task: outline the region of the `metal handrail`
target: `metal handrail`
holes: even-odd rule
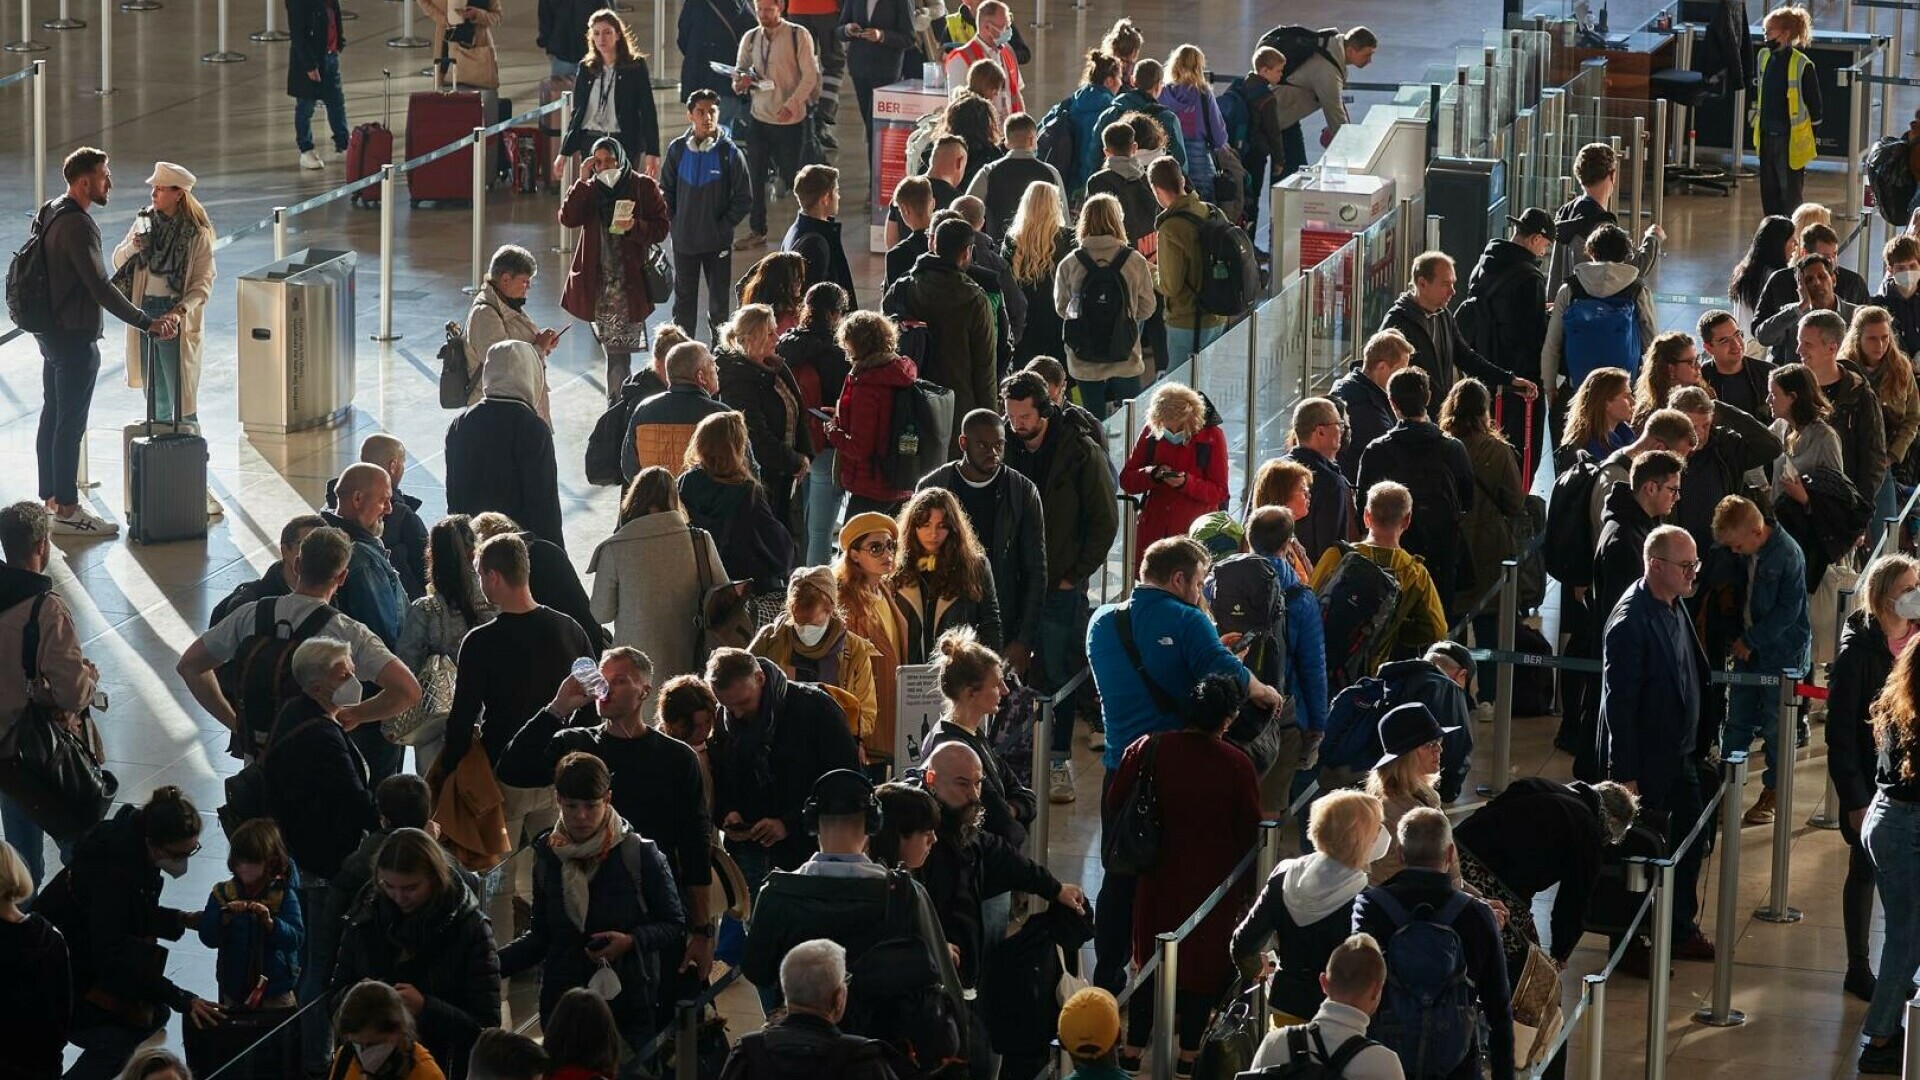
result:
[[[316,1006],[323,1005],[329,997],[323,994],[302,1005],[263,1035],[209,1074],[204,1080],[217,1080],[233,1069],[235,1077],[240,1074],[236,1067],[241,1066],[253,1052],[273,1040],[291,1024],[300,1019]],[[190,1019],[183,1018],[183,1023],[192,1023]],[[247,1065],[245,1069],[250,1072],[253,1066]]]

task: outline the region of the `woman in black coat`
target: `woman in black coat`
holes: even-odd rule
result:
[[[846,42],[847,69],[854,86],[859,109],[870,147],[873,139],[872,120],[874,90],[901,80],[905,54],[914,45],[911,0],[844,0],[838,32]]]
[[[500,950],[501,975],[507,978],[538,965],[541,972],[540,1013],[544,1028],[564,992],[588,986],[605,960],[621,990],[609,1001],[617,1028],[635,1053],[653,1037],[662,952],[679,959],[685,946],[686,920],[673,876],[658,846],[642,837],[611,807],[611,776],[603,760],[590,753],[573,751],[560,760],[552,778],[560,824],[534,840],[532,909],[528,931]],[[575,879],[584,879],[584,894],[567,895]]]
[[[1920,562],[1899,554],[1876,559],[1864,574],[1859,588],[1860,608],[1846,618],[1827,682],[1830,689],[1826,738],[1829,746],[1828,769],[1839,805],[1839,827],[1850,854],[1842,894],[1842,913],[1848,959],[1844,990],[1871,1002],[1876,979],[1871,964],[1870,941],[1875,880],[1874,864],[1861,840],[1861,827],[1876,790],[1878,752],[1869,709],[1879,691],[1887,683],[1897,656],[1911,644],[1920,623],[1900,615],[1896,609],[1902,596],[1920,587]]]
[[[757,461],[769,506],[777,519],[792,529],[792,507],[795,485],[809,470],[813,449],[804,411],[805,403],[798,383],[777,350],[779,338],[774,310],[764,304],[750,303],[740,308],[722,331],[722,345],[716,354],[721,401],[745,417],[753,458]]]
[[[658,179],[661,149],[659,127],[648,66],[619,15],[607,8],[596,13],[586,29],[591,47],[575,75],[572,114],[566,139],[554,164],[556,176],[560,171],[565,157],[588,152],[600,137],[614,136],[625,150],[627,159],[648,176]]]
[[[370,978],[396,987],[415,1019],[422,1043],[451,1080],[463,1080],[474,1040],[483,1028],[500,1026],[501,968],[491,931],[476,892],[451,866],[436,842],[420,829],[396,829],[374,856],[374,884],[348,916],[330,989],[334,1010],[357,982]]]
[[[733,93],[729,77],[711,69],[714,61],[730,66],[736,63],[739,41],[757,22],[751,7],[742,0],[690,0],[681,5],[676,34],[677,47],[683,58],[678,97],[683,101],[695,89],[710,89],[719,96],[721,124],[739,136],[732,126],[744,110],[744,100]]]
[[[39,1080],[60,1074],[72,1006],[69,958],[63,935],[43,915],[22,913],[19,905],[31,896],[34,885],[23,861],[11,846],[0,840],[0,969],[8,973],[0,983],[0,1044],[8,1049],[0,1058],[0,1080]]]
[[[446,495],[449,512],[476,515],[489,511],[501,512],[535,535],[564,547],[553,433],[533,409],[533,384],[541,376],[534,347],[519,340],[496,343],[482,364],[482,400],[461,413],[449,426],[446,437]]]
[[[887,584],[903,617],[907,650],[901,663],[918,664],[932,662],[938,654],[937,641],[946,630],[971,625],[981,643],[997,653],[1005,646],[993,571],[957,497],[943,488],[924,488],[913,495],[896,517],[901,552]]]

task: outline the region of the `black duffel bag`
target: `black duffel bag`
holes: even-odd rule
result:
[[[103,819],[119,786],[113,774],[105,769],[92,743],[90,717],[83,709],[77,731],[70,727],[61,711],[46,703],[38,661],[40,638],[39,616],[48,594],[44,592],[34,599],[23,635],[22,662],[30,702],[0,737],[0,789],[33,821],[60,844],[72,843]]]

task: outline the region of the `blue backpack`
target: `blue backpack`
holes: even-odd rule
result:
[[[1587,292],[1575,276],[1566,281],[1570,292],[1568,307],[1562,317],[1563,339],[1561,368],[1570,385],[1577,389],[1591,371],[1603,367],[1616,367],[1637,375],[1645,344],[1641,339],[1637,303],[1643,283],[1637,281],[1613,296],[1597,297]]]
[[[1396,927],[1384,945],[1386,976],[1385,991],[1367,1034],[1396,1052],[1408,1077],[1450,1076],[1474,1050],[1479,1022],[1476,987],[1468,974],[1464,946],[1453,926],[1473,898],[1458,890],[1438,911],[1425,903],[1410,911],[1384,888],[1369,888],[1365,894]]]
[[[1387,707],[1388,688],[1384,680],[1374,676],[1365,676],[1338,692],[1330,704],[1327,730],[1321,746],[1321,760],[1324,765],[1364,772],[1372,769],[1384,753],[1378,734],[1378,722]]]
[[[1239,154],[1244,162],[1250,158],[1254,139],[1252,116],[1254,109],[1274,91],[1264,78],[1243,76],[1235,78],[1225,92],[1217,95],[1217,104],[1226,127],[1227,144]]]

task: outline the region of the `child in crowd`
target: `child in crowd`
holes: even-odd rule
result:
[[[271,819],[258,818],[246,822],[233,832],[227,866],[234,877],[213,887],[198,929],[203,943],[217,950],[216,975],[221,1006],[292,1007],[305,934],[304,919],[293,883],[294,871],[279,829]]]
[[[1061,1007],[1058,1022],[1059,1041],[1074,1065],[1074,1070],[1065,1080],[1123,1080],[1130,1075],[1119,1066],[1117,1057],[1121,1034],[1120,1017],[1116,1000],[1112,994],[1098,986],[1079,989]]]

